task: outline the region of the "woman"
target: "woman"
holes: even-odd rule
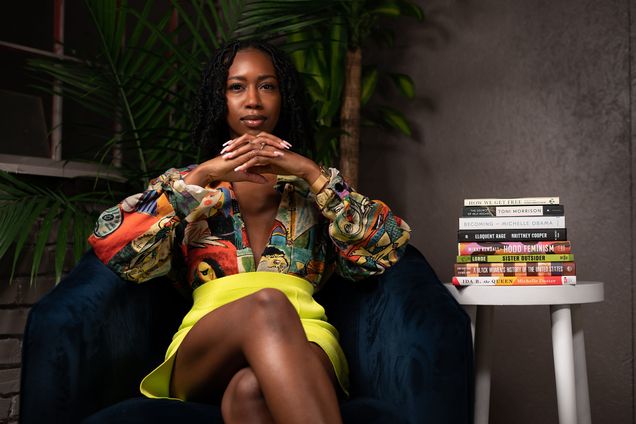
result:
[[[193,291],[194,303],[168,349],[165,361],[142,381],[141,390],[146,396],[175,398],[220,404],[225,423],[340,423],[338,395],[347,393],[347,362],[337,340],[337,331],[327,321],[323,309],[311,297],[334,271],[352,280],[379,273],[397,261],[409,238],[409,227],[382,202],[372,201],[349,188],[336,169],[324,170],[302,153],[309,151],[310,138],[297,74],[290,61],[271,45],[255,41],[236,41],[219,49],[205,73],[198,99],[193,139],[210,152],[211,160],[181,170],[172,169],[151,182],[147,191],[125,199],[122,203],[102,213],[90,241],[100,259],[126,279],[139,282],[170,273],[188,282]]]

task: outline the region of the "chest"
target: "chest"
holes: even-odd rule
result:
[[[205,220],[191,223],[186,226],[183,242],[183,251],[190,283],[194,288],[211,279],[242,272],[264,271],[284,273],[300,276],[315,285],[319,284],[324,268],[328,221],[324,218],[312,199],[308,198],[304,191],[297,191],[291,184],[287,184],[281,191],[278,205],[256,209],[239,204],[240,194],[237,198],[229,183],[220,187],[224,192],[224,200],[219,212]],[[208,268],[214,269],[215,274],[210,277]]]
[[[296,191],[294,186],[287,184],[277,197],[273,197],[270,202],[250,203],[248,197],[242,196],[240,192],[233,192],[233,219],[235,228],[236,244],[244,247],[239,256],[248,255],[247,261],[253,263],[245,269],[262,270],[270,270],[273,266],[280,272],[286,272],[286,268],[281,264],[274,264],[276,260],[287,258],[288,266],[293,252],[298,253],[307,249],[312,250],[317,240],[315,236],[316,228],[321,216],[317,208],[306,197]]]
[[[270,240],[275,223],[278,210],[278,205],[261,210],[255,211],[242,211],[241,216],[247,239],[247,243],[252,250],[255,263],[259,263],[261,257]]]

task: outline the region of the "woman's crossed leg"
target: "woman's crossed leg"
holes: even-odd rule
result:
[[[221,404],[224,420],[229,423],[237,422],[316,423],[341,423],[336,391],[336,380],[332,366],[324,352],[318,346],[308,342],[296,311],[283,293],[275,289],[262,289],[255,293],[223,306],[206,315],[195,324],[179,347],[176,357],[171,382],[171,394],[177,397],[196,401]]]

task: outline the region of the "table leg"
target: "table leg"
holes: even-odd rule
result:
[[[572,318],[570,305],[551,305],[552,338],[555,374],[559,420],[560,424],[577,424],[576,388],[575,381],[573,340],[572,333]]]
[[[583,327],[580,318],[580,311],[581,305],[572,305],[572,318],[574,361],[576,384],[577,415],[579,424],[592,424],[589,395],[585,348]]]
[[[490,395],[491,375],[492,353],[492,330],[494,318],[494,306],[486,305],[481,305],[477,307],[474,339],[475,341],[475,362],[476,366],[475,375],[475,397],[474,424],[488,424],[489,418]]]

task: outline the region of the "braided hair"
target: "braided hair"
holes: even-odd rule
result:
[[[271,58],[277,77],[282,101],[279,119],[273,134],[293,144],[294,151],[311,157],[314,150],[305,102],[305,91],[297,71],[290,59],[282,51],[270,44],[256,40],[236,40],[223,45],[215,53],[203,73],[202,80],[194,105],[194,122],[192,130],[192,141],[208,157],[216,155],[222,148],[222,144],[230,138],[228,125],[226,119],[228,112],[226,96],[227,74],[237,52],[250,48],[259,49]]]

